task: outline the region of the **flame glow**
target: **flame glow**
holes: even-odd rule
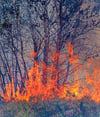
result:
[[[37,63],[34,59],[34,65],[31,69],[27,71],[29,76],[29,79],[25,80],[25,87],[20,92],[20,86],[17,86],[17,91],[15,91],[14,86],[14,80],[12,77],[12,82],[8,83],[5,88],[6,92],[5,94],[1,92],[0,93],[3,98],[6,102],[11,101],[23,101],[25,100],[29,102],[34,102],[46,100],[52,100],[57,97],[61,99],[72,100],[81,99],[85,97],[88,97],[89,100],[92,100],[99,104],[100,100],[100,90],[99,92],[100,86],[100,67],[96,64],[100,63],[100,60],[96,60],[95,64],[94,65],[94,60],[90,60],[90,58],[87,62],[87,66],[85,65],[81,65],[80,62],[78,55],[74,55],[73,52],[73,45],[69,43],[67,44],[68,48],[67,53],[69,55],[68,58],[68,62],[73,66],[74,66],[78,63],[79,63],[78,67],[75,67],[73,74],[73,81],[70,80],[63,84],[64,83],[59,83],[59,87],[58,88],[57,81],[57,76],[60,70],[61,72],[62,70],[62,76],[66,74],[66,70],[62,69],[56,69],[55,65],[54,65],[56,62],[56,57],[59,56],[54,50],[51,57],[49,58],[55,63],[47,66],[46,66],[44,62],[42,63]],[[42,80],[43,73],[41,68],[40,70],[40,66],[48,67],[47,68],[47,74],[48,72],[47,79],[47,84],[45,85],[43,85]],[[80,75],[79,70],[81,70],[83,67],[84,69],[85,78],[82,80],[79,79]],[[32,51],[30,54],[34,56],[37,54]],[[64,54],[62,61],[66,60],[66,59]],[[87,69],[92,67],[92,70],[88,71]]]

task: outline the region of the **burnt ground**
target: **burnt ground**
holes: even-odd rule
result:
[[[34,103],[22,102],[11,102],[5,103],[7,102],[0,101],[0,117],[99,117],[100,115],[100,104],[97,104],[92,101],[87,101],[83,99],[82,100],[72,101],[67,101],[63,100],[63,101],[57,99],[53,101],[47,101]]]

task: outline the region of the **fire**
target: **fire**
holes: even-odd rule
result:
[[[30,78],[25,80],[25,87],[23,87],[22,91],[20,85],[17,86],[17,90],[15,92],[14,85],[14,81],[13,77],[12,80],[10,83],[6,84],[5,88],[6,92],[4,93],[0,92],[0,94],[6,102],[11,101],[23,101],[25,100],[29,102],[34,102],[46,100],[52,100],[55,98],[57,98],[69,100],[79,100],[85,97],[88,97],[90,101],[91,100],[96,101],[94,102],[99,103],[100,101],[100,90],[99,92],[100,86],[100,77],[99,79],[100,73],[100,69],[98,63],[100,63],[100,60],[96,60],[95,65],[93,59],[87,59],[87,65],[81,65],[80,63],[79,56],[73,54],[73,45],[69,43],[67,43],[67,53],[68,57],[65,56],[67,55],[63,55],[63,57],[62,62],[66,60],[66,58],[71,65],[76,68],[73,71],[73,79],[71,80],[66,80],[66,83],[59,83],[59,86],[57,80],[57,78],[59,73],[61,72],[62,74],[61,78],[60,76],[59,76],[62,81],[63,81],[62,76],[66,76],[66,70],[59,68],[60,69],[56,69],[55,65],[57,60],[57,57],[61,55],[57,53],[55,52],[57,51],[52,51],[52,56],[50,57],[53,62],[53,64],[46,66],[44,62],[41,63],[34,60],[34,65],[31,69],[27,71],[29,77]],[[42,66],[45,67],[47,70],[47,83],[44,85],[42,81],[43,77],[43,69],[39,68]],[[80,80],[80,75],[79,71],[81,70],[84,69],[85,78]],[[31,51],[30,54],[31,56],[35,56],[38,54],[33,51]],[[89,71],[87,70],[91,68],[93,68]],[[78,68],[77,66],[78,63]],[[82,83],[83,82],[85,83]]]

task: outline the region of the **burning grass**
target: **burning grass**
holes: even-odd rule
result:
[[[95,65],[94,62],[94,60],[88,59],[87,62],[87,66],[85,65],[81,65],[80,63],[79,56],[73,54],[73,45],[69,43],[67,45],[68,48],[66,53],[67,53],[68,56],[66,57],[66,55],[62,56],[64,57],[62,62],[66,60],[68,61],[70,65],[74,66],[75,69],[73,69],[73,83],[70,79],[68,82],[67,78],[67,74],[68,74],[65,69],[59,68],[56,67],[58,61],[56,59],[60,57],[60,53],[55,51],[52,52],[52,55],[56,55],[50,57],[53,62],[54,63],[50,65],[46,65],[43,61],[43,63],[40,63],[35,60],[34,61],[34,66],[29,70],[27,72],[29,79],[23,79],[23,81],[22,81],[25,85],[22,89],[20,85],[17,85],[16,91],[15,92],[14,84],[14,80],[12,77],[12,81],[5,86],[5,93],[0,92],[1,96],[2,96],[4,101],[8,102],[11,101],[15,102],[20,101],[35,102],[40,102],[45,100],[49,100],[53,101],[56,98],[58,98],[62,100],[72,100],[72,101],[76,100],[80,100],[85,97],[89,97],[88,100],[89,101],[93,100],[94,102],[99,103],[100,101],[100,91],[99,93],[100,85],[100,81],[99,77],[100,75],[99,71],[100,67],[96,65],[100,62],[100,60],[96,61]],[[81,85],[83,81],[79,79],[79,71],[82,69],[84,69],[84,73],[86,78],[84,80],[85,84]],[[42,81],[43,77],[43,69],[40,69],[41,65],[44,69],[45,68],[47,75],[47,83],[45,84],[44,85]],[[57,75],[61,73],[63,77],[64,75],[65,77],[65,79],[61,79],[60,76]],[[32,56],[36,56],[32,50],[31,55]],[[63,81],[62,83],[58,82],[59,78],[60,79]],[[87,70],[93,67],[90,71]],[[78,67],[76,67],[77,65],[78,62]]]

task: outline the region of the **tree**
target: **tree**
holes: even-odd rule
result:
[[[91,2],[89,2],[81,0],[54,0],[56,1],[50,0],[20,0],[11,1],[7,0],[2,0],[4,1],[0,1],[1,7],[1,11],[2,15],[0,17],[0,28],[1,32],[0,37],[0,64],[1,62],[0,76],[2,80],[2,85],[1,85],[3,92],[5,89],[5,84],[12,81],[12,77],[13,79],[14,77],[15,91],[18,84],[21,88],[23,88],[25,84],[25,80],[30,78],[29,77],[27,72],[33,64],[36,68],[39,64],[39,62],[43,62],[43,65],[41,69],[43,70],[43,74],[42,81],[43,85],[46,85],[48,81],[47,77],[48,75],[47,69],[49,65],[53,64],[56,71],[52,71],[52,79],[58,78],[57,79],[57,85],[59,88],[60,80],[60,79],[63,80],[63,84],[66,83],[69,74],[73,73],[74,69],[76,69],[76,65],[72,68],[73,65],[69,62],[68,58],[73,57],[75,52],[72,53],[74,54],[69,54],[67,55],[67,59],[63,62],[61,64],[61,60],[62,52],[65,48],[68,41],[70,41],[69,47],[74,49],[75,50],[74,46],[70,46],[73,45],[78,42],[78,37],[81,35],[85,34],[87,31],[92,30],[96,27],[98,27],[100,23],[99,17],[100,15],[99,11],[100,7],[99,8],[100,4],[95,2],[91,6]],[[64,63],[67,67],[65,69],[66,73],[63,79],[60,75],[62,73],[60,69]],[[31,55],[33,55],[33,63],[28,60],[29,52],[28,50],[32,50]],[[50,53],[52,55],[51,49],[52,51],[53,49],[56,54],[55,53],[54,61],[52,61],[49,57]],[[28,45],[28,46],[25,50],[26,45]],[[85,8],[84,5],[88,5]],[[32,46],[29,48],[29,44]],[[34,74],[34,80],[36,76]],[[85,38],[80,39],[81,40]]]
[[[57,47],[57,52],[58,54],[56,66],[57,68],[55,69],[57,69],[59,65],[58,63],[61,50],[65,47],[65,43],[68,41],[72,42],[71,43],[71,44],[75,44],[79,42],[78,41],[77,38],[81,35],[82,35],[89,31],[94,29],[95,28],[99,26],[100,22],[99,20],[99,7],[96,7],[100,4],[98,3],[97,5],[94,1],[93,5],[91,5],[91,2],[83,1],[84,0],[76,1],[62,1],[64,0],[58,2],[56,1],[55,5],[56,5],[57,19],[56,17],[57,21],[57,38],[59,38],[55,40]],[[65,76],[64,82],[66,82],[69,72],[69,67],[71,66],[68,61],[67,65],[66,74],[66,78]],[[93,10],[95,7],[98,8],[94,13]],[[84,40],[84,36],[82,39],[78,38],[80,39],[78,40]],[[84,7],[87,3],[88,5],[85,7]],[[58,83],[59,81],[59,75],[58,77]],[[95,23],[93,23],[94,21],[95,18]],[[57,8],[58,6],[58,10]],[[79,44],[78,46],[80,46]],[[78,52],[77,54],[79,54]],[[76,51],[76,48],[75,49]]]

